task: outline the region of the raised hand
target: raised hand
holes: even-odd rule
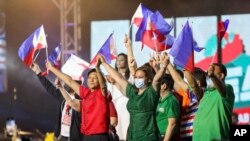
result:
[[[125,35],[124,41],[125,47],[129,48],[127,47],[131,47],[131,41],[126,33]]]
[[[135,58],[132,58],[128,60],[129,62],[128,63],[129,67],[135,68],[136,67],[136,63]]]
[[[32,63],[31,67],[30,65],[31,70],[37,74],[39,74],[41,71],[40,66],[39,68],[38,64],[34,63]]]
[[[105,56],[103,56],[99,54],[98,54],[97,58],[100,64],[103,63],[107,62],[106,61],[104,57]]]
[[[53,66],[50,61],[46,61],[46,67],[49,71],[50,70],[54,67]]]
[[[166,67],[169,63],[170,61],[169,62],[169,57],[167,53],[163,53],[160,57],[160,59],[161,65]]]
[[[210,65],[207,71],[207,73],[209,77],[213,77],[214,75],[214,65],[212,65],[214,64]]]
[[[54,82],[55,85],[57,89],[60,88],[62,88],[62,84],[60,80],[56,77],[55,81]]]

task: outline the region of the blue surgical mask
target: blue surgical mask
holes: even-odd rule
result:
[[[139,89],[144,87],[145,83],[144,84],[144,79],[139,78],[135,78],[134,83],[137,89],[138,87]]]

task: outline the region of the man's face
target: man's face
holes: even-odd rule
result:
[[[89,89],[95,89],[99,88],[99,83],[98,79],[97,74],[96,72],[91,72],[93,73],[90,73],[88,77],[87,84]]]

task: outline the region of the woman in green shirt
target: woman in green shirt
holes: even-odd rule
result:
[[[157,141],[159,133],[158,132],[155,116],[155,113],[158,101],[159,95],[158,96],[159,81],[166,69],[168,62],[168,56],[165,54],[161,56],[161,68],[154,77],[152,81],[149,76],[151,75],[147,67],[141,67],[135,70],[135,78],[134,85],[131,84],[119,73],[108,64],[106,62],[103,56],[98,56],[104,67],[110,75],[116,81],[116,85],[123,94],[129,98],[129,100],[127,104],[127,108],[130,114],[130,123],[128,128],[127,137],[127,141]]]

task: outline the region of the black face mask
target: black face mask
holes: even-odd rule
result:
[[[65,84],[64,87],[65,90],[69,93],[73,91],[69,86]]]

